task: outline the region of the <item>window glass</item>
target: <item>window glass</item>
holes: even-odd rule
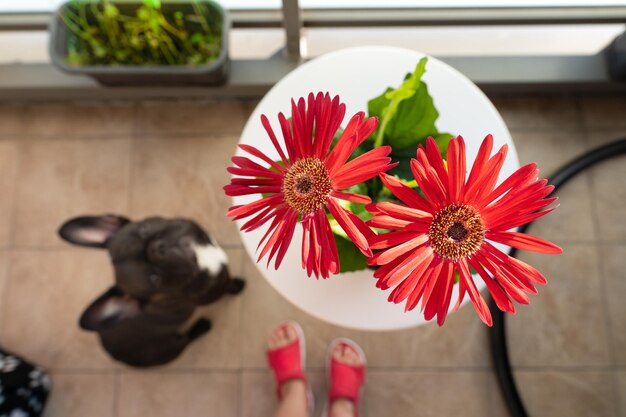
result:
[[[57,6],[66,0],[0,0],[0,13],[5,12],[49,12],[55,10]],[[232,9],[273,9],[280,8],[282,4],[281,0],[221,0],[219,1],[225,8]]]
[[[388,0],[384,1],[376,0],[299,0],[302,8],[363,8],[424,7],[487,7],[494,6],[503,7],[536,6],[615,6],[619,5],[626,6],[626,0],[474,0],[470,1],[466,0]],[[53,10],[65,0],[0,0],[0,12],[48,12]],[[230,9],[273,9],[281,7],[282,0],[220,0],[221,4]]]
[[[305,8],[357,8],[361,7],[374,8],[429,7],[456,7],[460,8],[477,7],[512,7],[545,6],[591,6],[626,5],[626,0],[470,0],[387,0],[385,1],[375,0],[300,0],[301,6]]]

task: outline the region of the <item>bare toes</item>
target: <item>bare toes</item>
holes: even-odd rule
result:
[[[292,325],[288,324],[284,324],[275,328],[272,332],[268,340],[268,347],[271,351],[288,345],[298,339],[298,334]]]
[[[340,343],[333,349],[333,356],[338,362],[353,366],[357,366],[362,364],[362,360],[358,352],[352,347],[344,343]]]

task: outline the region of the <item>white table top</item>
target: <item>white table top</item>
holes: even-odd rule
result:
[[[240,138],[240,143],[254,145],[275,159],[279,158],[260,122],[260,115],[265,113],[278,135],[277,113],[282,111],[288,118],[290,113],[290,100],[318,91],[329,92],[331,96],[339,95],[347,108],[343,128],[354,113],[367,110],[367,102],[389,87],[397,87],[407,73],[412,72],[423,54],[405,49],[386,47],[362,47],[342,50],[319,57],[295,69],[272,88],[261,101],[251,115]],[[404,305],[388,303],[387,298],[391,289],[383,291],[376,288],[372,272],[368,270],[337,275],[325,280],[307,277],[301,266],[300,249],[302,236],[299,224],[289,249],[279,270],[266,269],[264,259],[257,265],[265,279],[290,302],[315,317],[339,326],[362,330],[391,330],[407,328],[426,323],[418,309],[404,314]],[[483,93],[467,78],[446,64],[431,57],[426,67],[427,71],[423,78],[440,114],[436,124],[439,131],[464,136],[469,161],[473,160],[484,137],[490,133],[494,135],[494,150],[506,143],[510,149],[500,175],[500,182],[520,167],[513,142],[505,124],[496,109]],[[241,234],[248,255],[257,260],[256,247],[265,229]],[[234,204],[240,204],[258,199],[259,195],[234,197]],[[480,290],[486,285],[478,278],[475,282]],[[452,300],[457,296],[455,287]]]

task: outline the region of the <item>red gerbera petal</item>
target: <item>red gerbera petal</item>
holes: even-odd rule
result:
[[[529,302],[528,294],[536,294],[535,284],[545,284],[545,278],[532,267],[503,253],[488,242],[490,240],[518,248],[552,254],[561,253],[560,247],[540,238],[508,230],[546,214],[555,208],[545,208],[556,200],[548,197],[553,188],[537,178],[538,171],[534,163],[521,168],[496,187],[496,183],[507,152],[506,145],[490,157],[494,139],[489,135],[484,140],[466,180],[466,157],[464,140],[460,137],[450,140],[446,167],[434,140],[428,138],[425,148],[420,146],[410,165],[416,181],[426,199],[398,180],[385,174],[380,175],[382,182],[405,204],[389,203],[372,204],[366,207],[374,216],[367,224],[373,227],[387,229],[392,232],[370,238],[369,243],[372,249],[382,249],[370,258],[369,263],[381,267],[374,273],[379,289],[394,288],[388,300],[397,303],[407,300],[405,310],[412,310],[421,299],[424,317],[428,320],[437,316],[438,325],[444,324],[449,309],[455,272],[459,274],[459,295],[454,308],[458,307],[467,294],[481,319],[490,327],[492,318],[487,305],[478,290],[469,269],[470,264],[484,281],[501,311],[515,312],[513,301],[524,304]]]
[[[556,245],[543,239],[531,235],[514,232],[501,232],[491,231],[486,233],[486,238],[501,243],[524,250],[527,250],[540,253],[551,254],[558,254],[562,253],[562,249]]]
[[[325,277],[339,272],[339,260],[333,233],[327,220],[326,207],[360,250],[367,255],[372,255],[367,240],[375,235],[362,220],[339,205],[335,198],[365,204],[371,203],[369,197],[341,191],[351,186],[370,179],[394,167],[388,156],[391,151],[390,147],[381,147],[365,153],[350,162],[346,162],[357,146],[376,130],[378,123],[376,118],[365,118],[362,112],[352,117],[337,144],[330,150],[332,141],[345,115],[346,104],[341,103],[339,97],[320,92],[292,100],[290,121],[282,112],[277,115],[283,139],[281,144],[265,115],[261,116],[261,122],[282,162],[278,163],[255,147],[241,144],[240,149],[262,163],[256,162],[246,156],[236,156],[232,159],[234,166],[227,168],[235,177],[223,189],[228,196],[263,194],[270,195],[244,205],[231,207],[227,215],[236,219],[250,217],[242,227],[244,231],[253,230],[269,223],[269,227],[259,245],[260,251],[259,260],[267,255],[267,263],[274,259],[276,268],[280,265],[292,238],[296,221],[301,220],[303,229],[302,248],[302,265],[309,276]]]
[[[384,185],[397,197],[408,206],[413,207],[425,212],[434,213],[434,207],[430,202],[426,200],[417,192],[403,183],[397,178],[384,173],[379,175]]]
[[[351,120],[327,158],[327,166],[329,171],[332,175],[345,164],[349,157],[355,149],[375,131],[378,125],[378,119],[374,116],[363,121],[364,113],[361,112],[354,115]]]
[[[371,256],[372,254],[368,244],[368,238],[371,238],[375,234],[366,225],[362,220],[352,213],[346,210],[331,198],[328,201],[328,208],[330,212],[351,240],[364,255]]]
[[[338,191],[334,191],[330,193],[331,196],[341,200],[344,200],[360,204],[371,204],[371,199],[367,196],[362,195],[353,193],[342,192]]]
[[[433,138],[429,137],[426,142],[426,144],[424,156],[430,165],[434,168],[438,175],[441,181],[447,186],[447,181],[444,180],[449,176],[446,169],[438,146]]]

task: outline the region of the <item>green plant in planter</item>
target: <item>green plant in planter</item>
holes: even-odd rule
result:
[[[198,65],[210,63],[218,57],[221,51],[223,18],[220,11],[209,3],[193,0],[188,3],[161,4],[161,0],[146,0],[136,3],[115,3],[108,0],[91,1],[87,0],[74,0],[62,9],[62,18],[70,33],[67,40],[68,53],[67,63],[74,66],[93,66],[102,65],[137,66]]]

